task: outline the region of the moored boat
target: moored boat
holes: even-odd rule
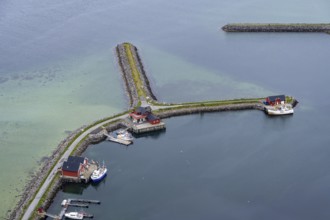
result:
[[[265,112],[269,115],[289,115],[294,113],[294,110],[290,104],[280,104],[282,105],[270,106],[265,107]]]
[[[65,213],[64,215],[66,218],[73,219],[78,219],[80,220],[84,218],[84,214],[79,212],[67,212],[69,213]]]
[[[128,145],[132,143],[133,141],[133,136],[126,130],[128,129],[120,129],[116,130],[105,135],[108,137],[107,140],[119,143],[126,145]]]
[[[110,135],[118,139],[124,140],[127,141],[133,141],[133,136],[125,129],[120,129],[116,130],[110,133]]]
[[[97,166],[99,167],[95,170],[93,172],[91,176],[91,180],[95,183],[100,182],[107,174],[107,169],[104,164],[104,162],[102,166]]]

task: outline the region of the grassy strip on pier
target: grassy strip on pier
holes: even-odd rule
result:
[[[137,92],[137,93],[139,96],[140,97],[146,97],[146,94],[143,88],[143,84],[141,79],[140,76],[141,75],[136,65],[136,63],[132,53],[133,46],[129,43],[124,43],[125,50],[126,54],[129,64],[132,74],[133,79],[136,86]]]
[[[233,24],[228,24],[222,27],[222,30],[228,32],[313,32],[330,33],[330,23],[310,23],[312,24],[304,23],[290,23],[286,24],[280,23],[231,23]]]

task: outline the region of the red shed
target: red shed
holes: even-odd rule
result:
[[[62,168],[62,177],[65,178],[79,178],[81,173],[84,171],[84,167],[87,165],[88,161],[86,158],[82,157],[73,156],[69,156],[68,160],[63,163]]]
[[[147,116],[147,121],[152,124],[159,124],[160,122],[160,118],[156,116],[151,113]]]

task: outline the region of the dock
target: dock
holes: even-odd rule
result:
[[[92,174],[95,170],[97,170],[98,167],[97,164],[96,164],[90,163],[92,164],[89,164],[88,168],[84,170],[84,171],[80,179],[86,183],[88,183]]]
[[[166,129],[165,123],[163,122],[161,122],[157,124],[144,123],[140,124],[131,124],[130,128],[132,131],[133,132],[137,134],[149,132],[160,130]]]
[[[132,141],[120,139],[119,138],[115,138],[105,132],[104,131],[104,135],[108,138],[106,140],[122,144],[127,146],[133,143]]]
[[[59,214],[57,215],[56,215],[49,213],[46,212],[41,208],[38,209],[38,215],[42,217],[44,217],[46,216],[56,220],[62,220],[67,212],[67,210],[69,206],[78,207],[83,207],[87,208],[88,206],[88,204],[100,204],[102,203],[98,200],[77,199],[70,199],[70,198],[66,200],[63,200],[61,204],[62,208]],[[83,211],[84,218],[92,218],[95,217],[91,214],[84,212]]]

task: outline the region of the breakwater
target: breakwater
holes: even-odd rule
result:
[[[171,117],[184,115],[195,114],[211,112],[230,111],[247,110],[262,110],[263,112],[263,108],[264,108],[262,104],[254,103],[249,104],[249,103],[243,104],[245,103],[241,104],[233,104],[214,106],[200,106],[196,107],[192,106],[190,107],[180,108],[169,110],[170,109],[164,110],[160,110],[157,112],[157,116],[161,118],[167,118]]]
[[[130,108],[134,107],[138,105],[141,101],[146,100],[150,100],[155,101],[157,100],[154,94],[151,89],[149,81],[143,66],[142,61],[139,55],[136,47],[129,43],[123,43],[116,46],[116,50],[118,61],[124,81],[125,82],[126,92],[129,98]]]
[[[289,24],[271,23],[264,23],[266,24],[258,23],[231,23],[233,24],[228,24],[222,27],[222,30],[226,32],[313,32],[330,33],[330,23],[315,24],[293,23]]]

